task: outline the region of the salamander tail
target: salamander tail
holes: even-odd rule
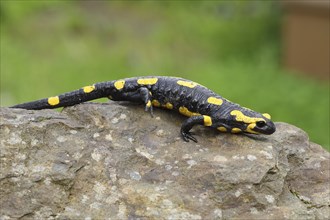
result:
[[[59,95],[30,102],[14,105],[9,108],[19,108],[31,110],[50,109],[62,107],[71,106],[88,101],[108,96],[108,92],[114,83],[110,82],[104,82],[102,83],[98,83],[90,86],[86,86],[80,89],[70,92]]]

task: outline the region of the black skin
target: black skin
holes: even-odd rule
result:
[[[171,109],[178,111],[187,116],[191,116],[182,123],[181,130],[182,138],[186,141],[192,140],[197,143],[197,139],[191,134],[190,130],[196,125],[206,125],[214,128],[225,127],[229,133],[234,128],[238,128],[243,132],[250,133],[270,134],[274,133],[276,129],[273,122],[259,113],[242,107],[227,100],[205,87],[188,80],[174,77],[154,76],[148,77],[137,77],[98,83],[94,84],[94,89],[87,92],[81,89],[66,93],[57,96],[59,101],[58,103],[48,103],[48,98],[16,105],[10,108],[19,108],[31,110],[49,109],[63,107],[72,106],[84,102],[104,97],[107,97],[114,101],[129,101],[139,103],[144,103],[146,111],[150,111],[153,116],[153,105],[158,107],[166,106],[166,103],[171,103]],[[231,114],[232,110],[237,110],[243,113],[245,117],[258,118],[251,132],[248,128],[249,123],[241,121]],[[222,104],[215,104],[207,101],[210,96],[222,101]],[[208,116],[212,122],[211,124],[205,124],[205,117]],[[118,81],[125,81],[124,85],[121,87],[117,85]],[[158,104],[151,105],[151,102],[157,100]],[[183,111],[182,108],[189,111]]]

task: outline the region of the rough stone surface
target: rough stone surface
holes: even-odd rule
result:
[[[31,111],[15,109],[0,108],[1,132],[0,219],[189,219],[330,219],[330,173],[330,154],[318,145],[310,142],[305,132],[291,125],[283,123],[276,123],[277,132],[270,136],[255,136],[223,134],[201,126],[194,128],[199,143],[185,142],[179,136],[180,125],[184,118],[175,113],[155,108],[154,118],[144,111],[142,106],[112,102],[105,104],[88,103],[66,108],[61,112],[51,110]]]

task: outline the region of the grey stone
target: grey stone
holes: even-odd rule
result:
[[[32,111],[16,109],[1,108],[0,116],[1,154],[0,193],[0,219],[200,219],[330,219],[330,212],[330,154],[320,146],[310,142],[306,133],[297,127],[284,123],[276,123],[277,131],[273,135],[264,136],[224,134],[201,126],[193,128],[199,143],[184,142],[179,135],[180,126],[184,118],[176,113],[156,108],[153,118],[143,110],[143,106],[125,103],[110,102],[106,104],[88,103],[66,108],[61,111],[49,110]]]

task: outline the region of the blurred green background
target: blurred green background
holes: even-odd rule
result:
[[[1,34],[1,106],[7,106],[50,96],[76,89],[96,82],[141,75],[167,75],[184,77],[204,85],[230,100],[260,112],[267,112],[271,114],[274,121],[282,121],[296,125],[306,131],[310,136],[311,140],[329,149],[329,82],[322,82],[281,69],[281,8],[277,2],[267,1],[57,1],[4,1],[0,2]]]

